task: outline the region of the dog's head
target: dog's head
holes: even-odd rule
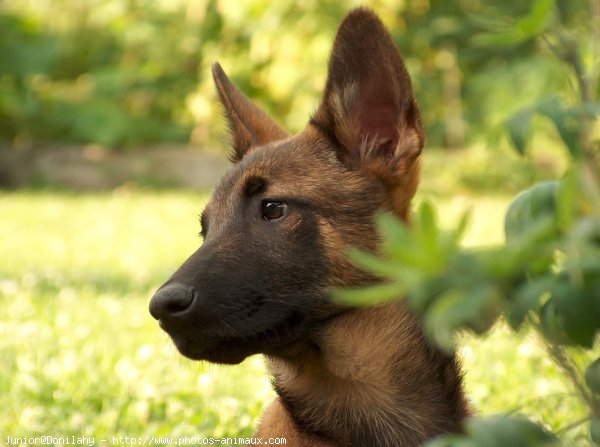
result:
[[[356,9],[347,16],[338,30],[330,60],[328,76],[321,104],[304,131],[292,137],[242,94],[229,80],[218,64],[214,66],[213,75],[233,136],[233,166],[220,181],[202,215],[203,244],[156,293],[150,302],[150,311],[184,356],[221,363],[237,363],[255,352],[292,357],[313,342],[311,337],[322,324],[347,309],[328,298],[331,287],[358,285],[371,279],[347,261],[346,252],[351,245],[373,250],[378,244],[373,219],[378,211],[391,211],[406,220],[418,180],[418,161],[423,145],[423,132],[409,77],[392,38],[374,13],[366,9]]]

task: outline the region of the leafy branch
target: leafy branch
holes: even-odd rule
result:
[[[422,318],[426,332],[432,340],[446,350],[454,350],[454,336],[457,331],[467,330],[479,335],[487,332],[502,317],[515,332],[526,326],[537,330],[551,358],[571,382],[580,400],[589,410],[589,417],[575,421],[553,435],[529,420],[518,417],[475,418],[467,422],[464,435],[453,435],[431,442],[430,447],[454,446],[559,445],[557,435],[590,420],[590,440],[600,446],[600,358],[591,363],[583,372],[573,360],[573,352],[592,352],[600,326],[600,173],[599,142],[593,139],[592,129],[600,114],[600,104],[595,101],[600,69],[600,0],[590,0],[589,32],[592,63],[585,66],[582,45],[564,23],[555,0],[535,0],[529,14],[514,20],[512,26],[495,26],[490,34],[476,36],[479,45],[515,45],[531,39],[541,39],[561,62],[572,69],[579,91],[577,103],[569,105],[558,96],[544,97],[505,121],[509,139],[521,155],[529,148],[533,116],[541,115],[552,122],[573,163],[561,181],[547,181],[536,184],[515,197],[506,214],[505,223],[506,242],[503,246],[466,249],[459,244],[468,219],[465,215],[455,231],[440,230],[432,205],[423,202],[410,228],[389,215],[379,216],[377,223],[382,238],[381,253],[374,254],[354,249],[349,256],[356,265],[382,278],[381,284],[364,289],[340,290],[337,296],[355,304],[370,304],[403,296],[413,311]]]

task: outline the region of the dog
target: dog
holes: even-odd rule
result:
[[[203,245],[189,257],[151,299],[150,312],[185,357],[223,364],[236,364],[258,352],[265,355],[278,398],[264,411],[256,437],[285,437],[289,446],[333,447],[416,446],[443,433],[460,432],[468,412],[459,361],[428,342],[421,324],[401,300],[358,309],[331,299],[331,289],[371,284],[375,279],[354,266],[345,256],[350,246],[376,252],[379,244],[374,218],[379,212],[390,212],[408,223],[411,200],[417,187],[424,134],[419,112],[405,65],[391,36],[374,12],[360,7],[347,14],[337,32],[329,62],[328,75],[321,103],[303,131],[293,137],[234,86],[217,62],[212,73],[231,130],[234,164],[219,182],[201,216]]]

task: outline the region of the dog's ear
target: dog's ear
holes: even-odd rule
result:
[[[341,146],[340,158],[352,165],[365,164],[377,165],[382,174],[402,175],[420,154],[424,143],[424,135],[416,101],[413,96],[410,79],[399,52],[391,36],[375,13],[365,8],[358,8],[348,14],[338,29],[329,63],[329,70],[323,100],[311,122]]]
[[[219,97],[224,107],[226,116],[228,120],[232,137],[233,151],[230,158],[234,162],[240,161],[247,152],[256,146],[288,137],[288,133],[263,111],[249,100],[229,79],[219,64],[215,63],[212,70],[214,81],[216,85]]]

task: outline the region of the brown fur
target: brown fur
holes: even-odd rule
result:
[[[337,318],[322,333],[318,351],[304,353],[294,358],[269,357],[269,369],[274,377],[280,400],[275,404],[281,420],[288,420],[286,412],[309,433],[327,434],[326,439],[335,440],[334,446],[362,445],[376,438],[378,446],[416,446],[431,438],[431,433],[439,433],[441,427],[446,431],[457,431],[461,429],[459,415],[466,414],[466,403],[460,389],[460,376],[456,361],[430,346],[424,338],[420,325],[409,311],[397,302],[372,307],[349,313]],[[278,428],[272,416],[264,420],[258,432],[260,436],[276,436]],[[301,437],[299,443],[290,445],[305,446]]]
[[[349,246],[376,251],[379,243],[373,219],[377,213],[389,210],[407,222],[419,175],[419,160],[425,139],[409,76],[393,41],[373,11],[361,8],[351,12],[341,25],[335,41],[322,103],[304,131],[292,137],[236,89],[217,63],[213,72],[233,137],[233,160],[238,163],[222,178],[203,214],[204,243],[153,297],[150,310],[186,357],[222,363],[237,363],[253,353],[265,353],[278,397],[264,413],[257,437],[286,437],[288,446],[304,447],[381,446],[417,446],[441,433],[460,431],[467,409],[457,360],[429,343],[418,320],[400,301],[364,308],[353,308],[330,300],[330,289],[372,283],[374,278],[356,268],[346,257]],[[280,218],[265,219],[264,202],[284,203],[286,207]]]

